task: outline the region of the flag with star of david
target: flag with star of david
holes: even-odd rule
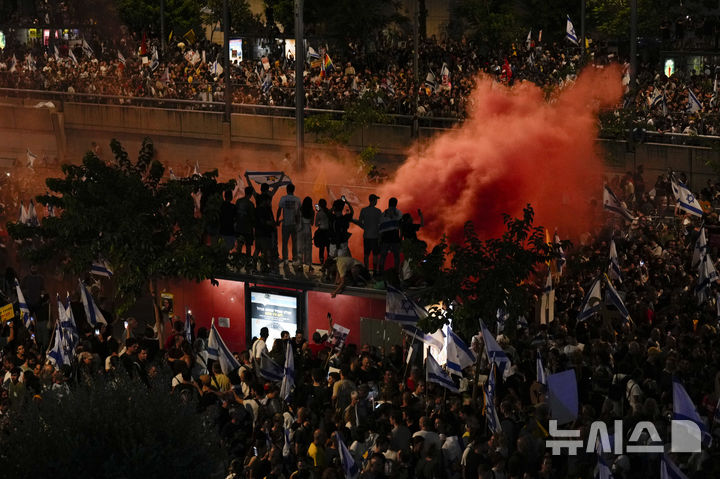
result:
[[[406,324],[416,324],[420,319],[425,318],[428,314],[426,310],[416,303],[400,290],[388,285],[386,297],[386,311],[385,318],[388,320]]]

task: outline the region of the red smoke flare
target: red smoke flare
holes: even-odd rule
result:
[[[540,87],[526,81],[508,89],[488,78],[479,78],[470,99],[470,117],[460,127],[434,137],[420,154],[412,153],[390,182],[384,184],[380,192],[382,209],[391,196],[398,197],[400,210],[415,215],[418,208],[422,208],[426,223],[421,233],[431,244],[447,233],[452,241],[461,241],[464,222],[472,220],[480,237],[497,237],[503,233],[502,213],[518,217],[527,203],[532,204],[536,214],[535,224],[558,229],[562,238],[575,237],[590,227],[592,214],[589,201],[599,196],[602,161],[596,151],[597,113],[600,108],[617,104],[622,94],[619,69],[614,66],[606,69],[586,68],[573,85],[565,88],[553,102],[547,102]]]

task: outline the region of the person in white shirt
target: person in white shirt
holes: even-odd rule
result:
[[[263,353],[267,354],[268,352],[266,341],[269,335],[269,331],[267,327],[263,327],[260,331],[260,337],[253,344],[251,349],[252,353],[252,359],[258,363]]]

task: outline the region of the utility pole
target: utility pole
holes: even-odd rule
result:
[[[231,84],[229,46],[230,36],[230,24],[228,4],[228,0],[223,0],[223,43],[223,60],[225,91],[224,93],[225,105],[223,122],[230,124],[231,120],[232,104],[232,91]]]
[[[160,26],[161,46],[161,50],[164,52],[166,48],[165,25],[165,0],[160,0]]]
[[[418,90],[419,92],[419,9],[418,0],[413,0],[413,72],[413,104],[412,127],[412,137],[416,139],[419,135],[419,128],[417,112],[418,111],[419,95]]]
[[[637,71],[637,0],[631,0],[631,17],[630,50],[630,82],[629,87],[631,92],[633,90],[635,83]]]
[[[585,53],[585,40],[586,36],[585,29],[586,4],[586,0],[581,0],[581,22],[580,26],[581,34],[581,49],[584,55]]]
[[[304,70],[305,54],[304,41],[303,0],[294,0],[295,16],[295,87],[296,151],[296,157],[297,169],[304,169]]]

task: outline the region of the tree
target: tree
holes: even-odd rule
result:
[[[170,383],[170,375],[162,375],[154,379],[150,389],[138,381],[120,378],[112,380],[96,379],[91,387],[78,386],[69,394],[61,396],[52,392],[44,393],[41,401],[33,400],[22,409],[11,411],[0,439],[0,466],[4,478],[51,477],[59,479],[81,477],[127,478],[132,477],[172,477],[195,478],[223,477],[222,469],[227,459],[214,423],[197,412],[195,404],[182,402],[180,397],[171,395],[167,387]]]
[[[264,26],[260,19],[260,16],[252,13],[248,0],[228,0],[228,5],[232,35],[255,36],[261,35],[264,31]],[[206,5],[210,12],[205,15],[205,22],[212,24],[222,23],[223,11],[223,0],[209,0]]]
[[[233,185],[216,182],[217,170],[185,179],[162,181],[164,166],[155,159],[152,140],[145,139],[136,162],[132,163],[120,143],[114,140],[110,143],[116,161],[107,165],[90,151],[86,154],[81,165],[63,165],[64,178],[47,178],[46,183],[51,193],[37,197],[38,202],[55,207],[58,216],[44,218],[40,227],[8,222],[8,230],[15,239],[34,240],[24,242],[21,253],[33,261],[44,262],[60,258],[69,274],[82,275],[89,271],[92,262],[102,258],[112,266],[116,288],[116,298],[121,313],[150,288],[153,292],[153,282],[162,278],[185,278],[199,281],[209,278],[224,268],[227,257],[218,243],[206,243],[206,233],[217,221],[222,191]],[[202,192],[203,203],[202,216],[194,214],[195,206],[191,194],[195,191]]]
[[[466,223],[463,244],[449,246],[450,263],[449,268],[437,261],[440,266],[433,286],[423,295],[424,304],[449,303],[454,301],[458,304],[450,311],[443,312],[436,308],[431,309],[430,315],[421,326],[425,331],[433,331],[445,323],[449,313],[454,329],[468,339],[479,330],[478,320],[482,319],[487,323],[494,323],[498,309],[502,308],[510,315],[511,323],[531,309],[532,296],[538,291],[532,280],[537,268],[558,255],[545,241],[544,227],[533,227],[534,212],[531,206],[527,205],[521,218],[514,218],[504,214],[504,220],[507,230],[501,237],[483,240],[478,237],[471,222]],[[510,336],[515,328],[506,326]]]
[[[149,0],[118,0],[117,7],[120,18],[132,31],[139,32],[145,31],[156,35],[160,35],[160,2]],[[175,36],[182,36],[191,29],[195,29],[197,35],[200,31],[202,22],[201,9],[205,3],[198,0],[165,0],[165,20],[166,36],[172,30]]]
[[[383,0],[337,0],[330,2],[319,0],[304,0],[304,15],[305,31],[308,36],[318,35],[326,38],[330,38],[345,42],[350,41],[366,40],[382,29],[391,22],[403,20],[397,13],[399,2]],[[294,0],[265,0],[267,8],[272,12],[271,17],[282,26],[286,35],[294,34]]]

